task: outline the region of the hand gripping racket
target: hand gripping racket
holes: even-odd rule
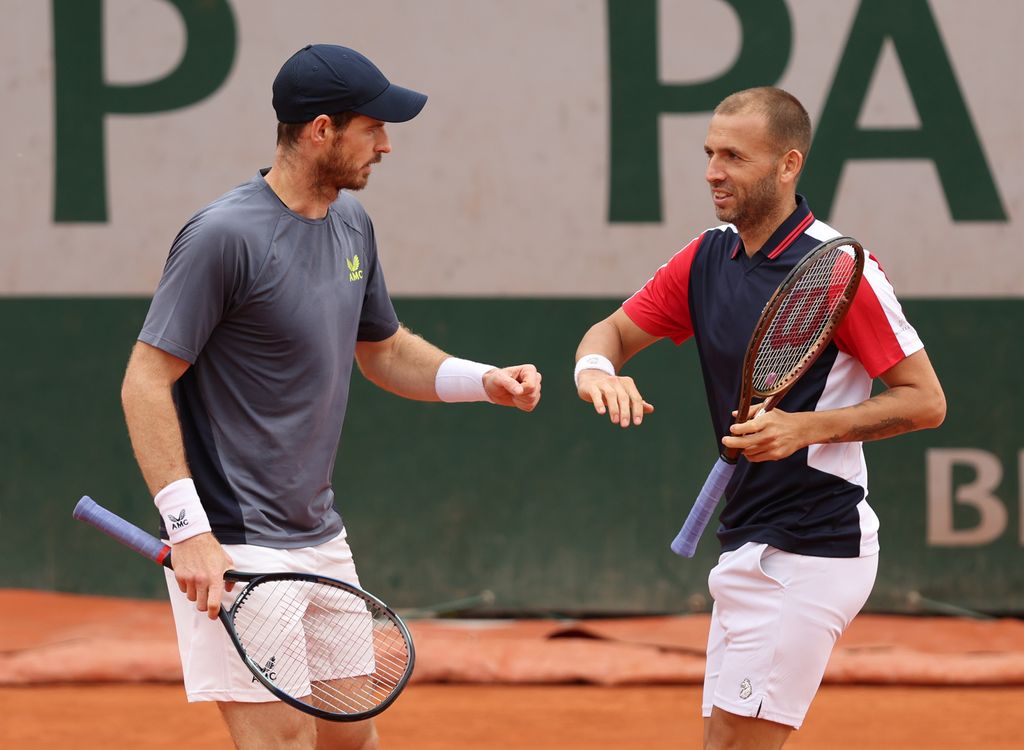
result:
[[[764,398],[763,411],[771,410],[825,350],[849,308],[863,274],[865,258],[862,245],[853,238],[843,236],[824,242],[812,250],[790,271],[764,307],[747,348],[744,360],[736,422],[748,420],[753,397]],[[704,484],[681,530],[671,544],[672,551],[687,558],[694,555],[698,542],[735,470],[740,451],[728,448],[723,451]]]
[[[221,607],[219,617],[243,662],[257,680],[282,701],[306,713],[331,721],[355,721],[370,718],[389,706],[406,685],[414,666],[414,647],[406,625],[389,607],[367,592],[340,581],[312,574],[276,572],[266,574],[226,571],[225,580],[247,583],[228,611]],[[171,548],[148,533],[97,504],[86,495],[77,503],[72,516],[97,528],[138,553],[171,569]]]

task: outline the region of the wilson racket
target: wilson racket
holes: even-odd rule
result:
[[[765,411],[773,409],[827,347],[849,308],[863,274],[865,258],[861,244],[851,237],[842,236],[823,243],[812,250],[790,271],[764,307],[747,348],[744,360],[736,422],[747,421],[754,397],[765,399],[762,406]],[[671,544],[672,551],[684,557],[693,557],[698,542],[734,472],[740,452],[736,449],[724,449],[705,482],[682,528]]]
[[[389,706],[406,685],[414,666],[414,647],[407,627],[389,607],[372,595],[342,581],[311,574],[278,572],[266,574],[226,571],[225,580],[246,583],[228,611],[222,607],[218,616],[244,663],[258,681],[282,701],[306,713],[331,721],[355,721],[370,718]],[[168,568],[172,568],[171,549],[161,541],[85,496],[77,503],[72,516],[103,531],[128,548]]]

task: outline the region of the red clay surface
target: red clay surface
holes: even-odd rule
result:
[[[385,750],[592,750],[615,749],[660,750],[701,747],[700,691],[706,616],[620,620],[485,622],[417,621],[412,624],[418,655],[415,683],[378,720]],[[201,750],[232,747],[215,705],[185,702],[168,603],[0,589],[0,750]],[[1024,747],[1019,721],[1024,703],[1024,621],[972,621],[947,618],[895,618],[860,616],[837,646],[823,687],[802,730],[793,735],[786,748],[834,750],[955,750],[971,748],[998,750]]]
[[[420,620],[409,623],[418,649],[414,682],[547,684],[584,683],[608,686],[701,684],[708,620],[706,615],[691,616],[569,621],[541,620],[464,621]],[[146,601],[34,591],[0,590],[0,610],[17,616],[0,618],[0,685],[76,683],[175,682],[182,679],[169,605],[164,601]],[[825,684],[882,684],[936,686],[1024,686],[1024,621],[1015,619],[981,621],[942,617],[894,617],[863,615],[856,619],[837,645],[825,675]]]
[[[675,750],[700,747],[699,686],[634,687],[433,685],[412,685],[378,720],[384,750],[613,750]],[[0,688],[0,746],[6,750],[209,750],[232,747],[213,704],[187,704],[180,685],[104,685],[14,688]],[[954,750],[980,748],[1003,750],[1022,747],[1019,723],[1024,688],[919,688],[824,686],[802,730],[794,734],[786,749],[861,750]]]

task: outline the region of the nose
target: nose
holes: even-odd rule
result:
[[[380,153],[390,153],[392,149],[391,148],[390,138],[384,126],[380,128],[375,150]]]
[[[705,178],[708,183],[712,184],[721,182],[725,179],[725,175],[720,166],[720,162],[713,154],[708,160],[708,164],[706,169]]]

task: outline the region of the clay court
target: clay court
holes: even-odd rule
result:
[[[698,686],[637,686],[616,688],[595,686],[433,685],[413,685],[378,721],[385,749],[392,750],[446,750],[450,748],[474,748],[478,750],[597,750],[627,748],[662,750],[699,747],[700,722],[696,714],[701,692]],[[820,693],[805,727],[794,735],[786,747],[838,750],[956,750],[970,748],[1005,750],[1020,747],[1019,715],[1024,693],[1022,688],[927,688],[827,686]],[[232,747],[213,705],[187,705],[179,685],[92,685],[0,689],[4,710],[0,726],[0,746],[13,749],[56,750],[72,746],[81,750],[170,749],[212,750]],[[166,728],[177,727],[173,737]]]
[[[476,748],[480,750],[642,748],[646,750],[699,747],[701,728],[699,710],[705,616],[573,621],[492,621],[416,620],[411,623],[418,650],[417,670],[411,687],[377,721],[388,750]],[[0,622],[0,747],[14,750],[99,749],[231,748],[230,741],[213,704],[186,704],[171,624],[165,603],[27,591],[1,591],[0,610],[20,615]],[[1018,718],[1024,695],[1024,622],[1012,619],[981,620],[863,616],[857,619],[835,650],[823,687],[803,729],[795,734],[786,747],[842,750],[1020,748]]]

